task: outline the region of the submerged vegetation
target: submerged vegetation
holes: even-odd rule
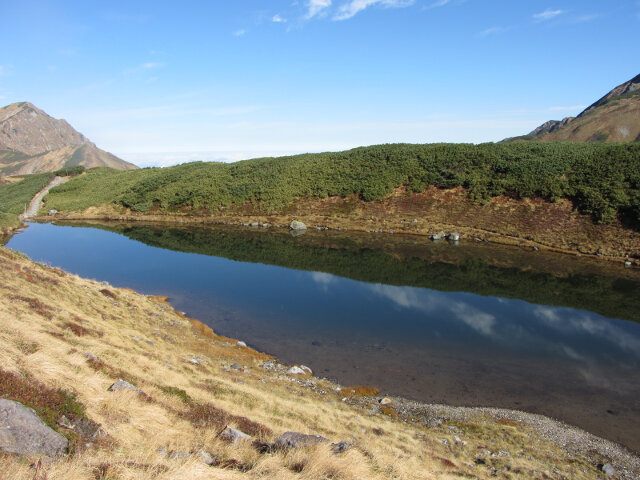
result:
[[[497,144],[434,144],[422,145],[400,144],[371,146],[345,151],[248,160],[230,164],[197,162],[168,168],[150,168],[132,171],[94,170],[51,191],[48,200],[51,207],[60,210],[82,210],[91,206],[111,204],[140,212],[153,211],[171,213],[185,212],[209,214],[220,212],[230,206],[251,205],[255,212],[273,213],[283,212],[298,199],[357,195],[364,201],[380,200],[399,187],[406,186],[409,192],[422,192],[430,185],[442,188],[464,187],[472,201],[482,203],[496,196],[520,198],[540,197],[552,202],[564,198],[571,199],[580,211],[590,215],[597,223],[609,223],[619,216],[631,219],[634,223],[640,221],[640,144],[515,143]]]

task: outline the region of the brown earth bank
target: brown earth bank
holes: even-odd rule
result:
[[[165,222],[184,224],[255,224],[286,228],[293,219],[302,221],[310,228],[326,228],[351,231],[419,235],[429,235],[442,231],[446,233],[459,232],[465,240],[485,241],[550,250],[571,254],[590,255],[610,260],[639,262],[640,258],[640,230],[637,225],[627,225],[618,219],[609,225],[596,225],[589,216],[577,212],[571,201],[564,199],[554,203],[538,198],[516,199],[508,197],[496,197],[482,205],[470,201],[463,187],[445,190],[430,187],[423,193],[410,193],[404,188],[396,189],[393,194],[380,201],[364,202],[355,196],[320,199],[301,199],[277,214],[263,214],[258,205],[231,206],[214,214],[206,210],[194,211],[186,207],[175,213],[167,213],[155,208],[145,213],[133,212],[127,209],[110,205],[89,208],[82,212],[62,212],[56,218]]]
[[[455,478],[556,479],[597,479],[610,472],[618,479],[636,479],[640,473],[640,457],[615,444],[541,416],[509,410],[446,407],[384,398],[373,387],[345,387],[306,373],[292,373],[287,366],[232,339],[216,335],[210,328],[173,310],[164,298],[152,297],[77,276],[34,262],[11,249],[0,249],[0,397],[29,405],[53,428],[70,440],[69,453],[40,463],[38,454],[27,457],[0,452],[0,470],[3,480],[33,479],[48,480],[217,478],[222,479],[269,478],[286,479],[451,479]],[[275,437],[288,430],[319,434],[335,442],[347,441],[339,450],[326,443],[313,443],[299,448],[273,449]],[[219,432],[228,424],[253,436],[251,440],[227,441]],[[143,391],[108,389],[120,377]]]

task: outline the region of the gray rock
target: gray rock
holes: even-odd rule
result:
[[[304,374],[306,373],[303,369],[297,366],[293,366],[286,371],[287,374],[295,375]]]
[[[227,425],[217,436],[219,438],[223,440],[227,441],[231,443],[237,443],[238,441],[249,440],[252,438],[251,436],[233,428]]]
[[[259,223],[257,222],[253,222],[249,225],[252,227],[257,228],[259,227]]]
[[[87,360],[96,361],[99,359],[96,356],[90,352],[86,352],[85,354],[85,358],[86,356]]]
[[[336,454],[345,452],[346,451],[353,447],[353,444],[344,441],[340,441],[342,442],[332,444],[331,447],[332,452]]]
[[[109,391],[130,390],[135,392],[139,394],[143,394],[144,396],[144,392],[128,382],[125,381],[121,379],[119,379],[109,387],[108,390]]]
[[[234,370],[241,370],[242,368],[243,367],[239,364],[235,363],[231,365],[230,364],[230,368]]]
[[[447,236],[448,240],[453,241],[459,241],[461,236],[460,233],[456,232],[452,232]]]
[[[57,421],[57,425],[58,425],[64,428],[70,429],[74,429],[75,427],[73,423],[64,415]]]
[[[435,241],[442,240],[445,238],[445,233],[442,231],[438,232],[438,233],[430,235],[430,239]]]
[[[615,468],[610,464],[607,463],[607,464],[602,465],[601,469],[603,473],[604,473],[608,476],[615,476],[616,472]]]
[[[170,459],[174,459],[187,458],[191,456],[191,454],[187,452],[173,452],[167,456]]]
[[[291,222],[290,227],[289,225],[290,230],[306,230],[307,228],[307,226],[302,222],[295,220]]]
[[[393,402],[390,398],[386,397],[383,398],[379,400],[379,402],[382,405],[388,405],[393,403]]]
[[[309,435],[297,432],[285,432],[276,438],[273,445],[273,449],[285,450],[295,448],[299,448],[322,443],[329,443],[328,439],[319,435]]]
[[[200,449],[196,454],[197,458],[207,465],[212,466],[216,465],[218,461],[217,456],[212,454],[208,452],[203,449]]]
[[[57,214],[59,212],[55,209],[51,209],[48,211],[48,215],[52,216]]]
[[[243,341],[238,341],[236,345],[240,347],[247,347],[247,344]]]
[[[26,407],[18,402],[4,399],[0,399],[0,450],[9,454],[28,455],[43,455],[51,457],[55,457],[65,453],[69,444],[67,439],[50,428],[38,417],[34,410]]]

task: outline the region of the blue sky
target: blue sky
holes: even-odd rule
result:
[[[525,133],[547,120],[576,114],[610,89],[640,73],[640,0],[228,0],[168,2],[154,1],[1,1],[0,105],[27,99],[56,118],[64,118],[100,147],[139,165],[165,165],[192,160],[235,160],[257,156],[335,150],[386,142],[485,142]]]

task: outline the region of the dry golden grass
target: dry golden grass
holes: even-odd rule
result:
[[[597,468],[581,457],[572,457],[523,426],[480,417],[473,423],[455,423],[455,431],[467,444],[455,442],[451,424],[429,429],[381,413],[374,400],[370,409],[347,405],[336,385],[314,377],[315,389],[277,370],[265,370],[262,365],[269,357],[216,334],[210,329],[175,312],[163,298],[151,297],[72,275],[33,262],[11,250],[0,248],[0,368],[25,382],[41,382],[43,392],[61,390],[76,397],[87,417],[101,426],[98,440],[82,438],[71,455],[34,469],[31,460],[0,454],[1,480],[170,479],[230,479],[263,478],[318,480],[495,478],[599,478]],[[264,451],[248,441],[230,445],[215,436],[227,424],[248,432],[265,444],[287,430],[323,435],[334,442],[347,441],[355,446],[342,454],[333,454],[327,444],[290,451]],[[143,390],[146,396],[129,391],[108,392],[108,387],[121,376]],[[201,448],[218,456],[217,466],[206,465],[196,455]],[[15,398],[15,388],[0,383],[0,397]],[[352,395],[374,393],[368,388],[350,388]],[[56,426],[58,432],[72,437],[74,432]],[[242,371],[227,368],[235,362],[243,366]],[[98,359],[86,358],[89,352]]]

